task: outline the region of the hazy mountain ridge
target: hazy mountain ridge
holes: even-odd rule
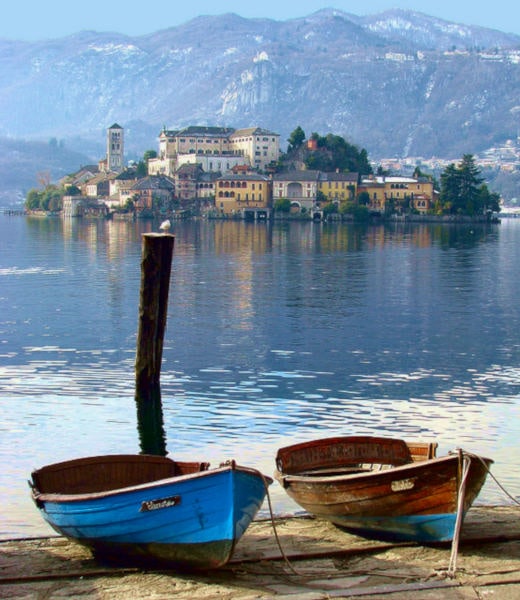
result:
[[[309,134],[334,132],[367,149],[370,157],[409,155],[459,157],[465,152],[477,152],[517,135],[520,80],[520,36],[448,22],[411,11],[395,10],[363,18],[333,9],[324,9],[307,17],[280,22],[267,19],[246,19],[233,14],[199,17],[184,24],[139,37],[84,31],[65,38],[34,43],[0,40],[0,136],[46,139],[53,137],[66,140],[67,147],[83,151],[72,138],[90,139],[104,153],[105,129],[115,121],[125,127],[128,153],[157,147],[157,135],[163,126],[174,128],[191,124],[241,127],[257,125],[280,132],[282,143],[298,124]],[[143,127],[133,129],[132,121],[139,121]]]

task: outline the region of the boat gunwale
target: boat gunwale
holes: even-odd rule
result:
[[[190,480],[211,476],[215,476],[223,473],[227,471],[236,471],[259,477],[264,483],[264,485],[269,485],[273,483],[273,479],[263,474],[257,469],[236,464],[233,461],[214,468],[210,468],[202,471],[180,475],[176,475],[131,486],[110,489],[99,492],[90,492],[76,494],[39,492],[37,487],[29,481],[32,492],[33,500],[38,503],[52,502],[57,503],[69,503],[95,500],[110,497],[124,495],[148,489],[150,490],[180,483]],[[76,459],[80,461],[83,459]]]
[[[375,479],[379,477],[393,476],[395,474],[399,475],[406,471],[417,472],[421,470],[426,470],[441,463],[455,461],[457,464],[459,460],[459,455],[457,451],[440,457],[437,457],[417,462],[412,462],[379,470],[372,469],[353,473],[348,473],[329,475],[309,474],[300,474],[296,473],[286,474],[278,469],[275,472],[275,478],[283,485],[294,483],[325,483],[332,484],[336,482],[349,482],[360,479]],[[469,457],[478,459],[479,463],[484,462],[487,469],[494,462],[492,459],[466,453]]]

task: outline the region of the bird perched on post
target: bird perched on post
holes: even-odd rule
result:
[[[169,231],[171,227],[171,223],[170,220],[166,220],[162,222],[159,228],[160,230],[164,232],[168,232]]]

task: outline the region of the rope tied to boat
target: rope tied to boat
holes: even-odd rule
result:
[[[276,542],[282,556],[285,562],[289,568],[295,575],[299,575],[298,571],[295,569],[289,560],[282,547],[278,534],[276,526],[275,521],[269,489],[269,484],[264,475],[261,472],[262,479],[265,487],[269,510],[271,522]]]
[[[453,578],[455,576],[461,527],[464,514],[464,507],[466,483],[471,464],[471,458],[470,454],[465,452],[461,449],[459,449],[459,463],[462,467],[461,478],[458,491],[457,510],[455,526],[452,543],[450,559],[447,573],[449,577]]]
[[[481,456],[474,454],[470,452],[465,453],[472,458],[478,459],[482,464],[491,478],[492,478],[497,485],[506,495],[510,499],[516,504],[520,506],[520,501],[509,493],[505,488],[498,480],[495,476],[491,471],[489,467],[486,463]]]

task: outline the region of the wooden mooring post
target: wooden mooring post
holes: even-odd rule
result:
[[[136,395],[143,399],[152,395],[157,389],[160,383],[160,377],[164,335],[166,327],[169,288],[174,242],[174,236],[170,234],[147,233],[142,236],[141,283],[139,313],[139,321],[135,367],[136,387]]]

